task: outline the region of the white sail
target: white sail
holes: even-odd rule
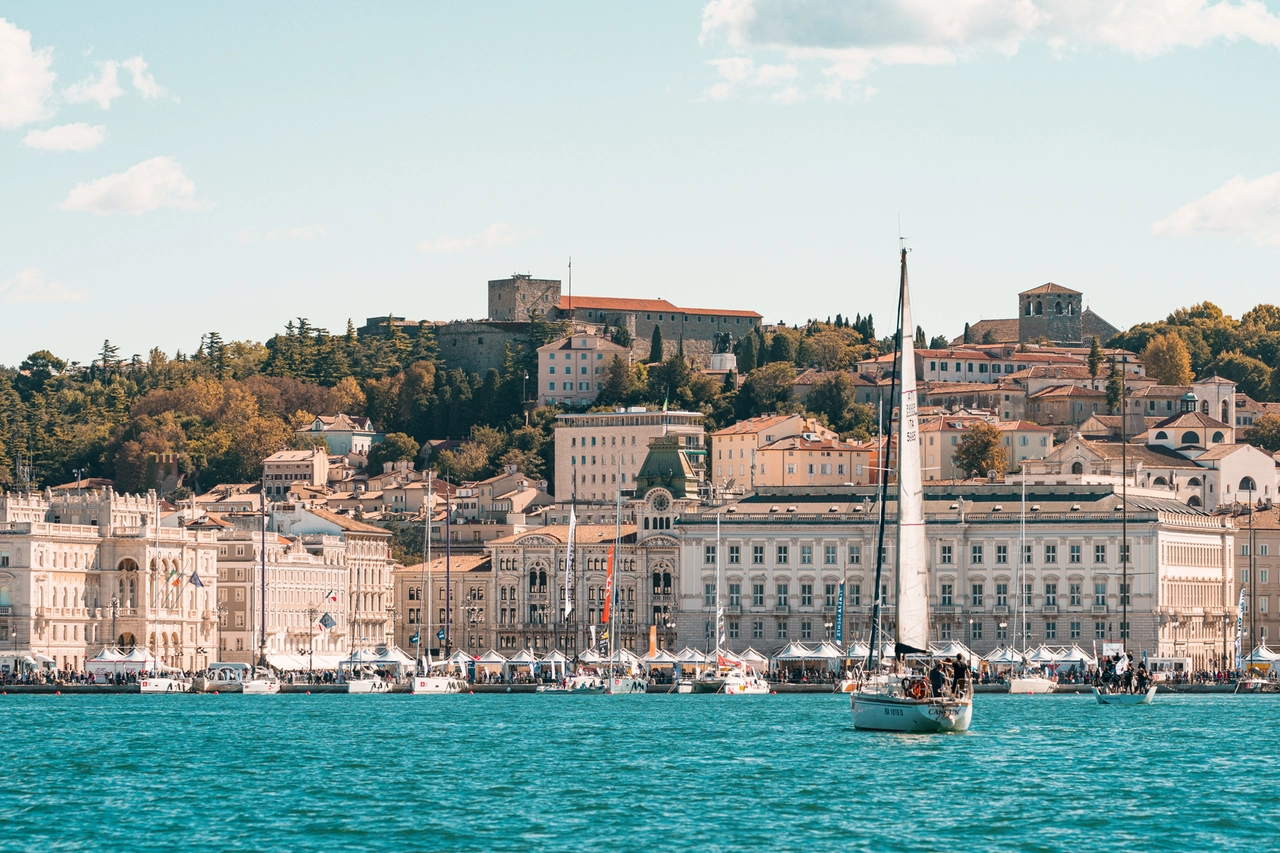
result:
[[[566,570],[564,616],[566,623],[573,609],[573,575],[574,543],[576,523],[576,515],[575,508],[571,506],[565,566]]]
[[[898,493],[898,549],[896,641],[919,650],[927,649],[929,639],[927,549],[923,515],[923,496],[913,333],[915,328],[912,317],[904,249],[902,256],[901,293],[902,305],[900,379],[901,395],[897,451]]]

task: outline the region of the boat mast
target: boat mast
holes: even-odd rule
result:
[[[716,595],[715,599],[716,615],[715,629],[716,635],[717,666],[722,652],[722,641],[723,609],[721,605],[721,586],[722,568],[720,522],[720,514],[717,510],[716,521]]]
[[[1127,465],[1127,420],[1128,410],[1126,397],[1125,378],[1128,355],[1122,356],[1120,397],[1122,410],[1121,425],[1122,452],[1122,534],[1121,555],[1122,571],[1121,600],[1122,610],[1121,637],[1123,654],[1127,657],[1128,623],[1127,615],[1128,597],[1128,577],[1127,570],[1129,559],[1129,541],[1127,535],[1127,482],[1128,478]]]
[[[422,585],[418,602],[423,609],[423,618],[418,619],[419,628],[416,633],[418,640],[415,656],[421,663],[424,625],[429,629],[430,609],[430,547],[432,512],[433,508],[432,472],[429,468],[427,475],[427,486],[424,507],[424,525],[423,568],[420,579]],[[429,658],[430,633],[427,639],[427,654]],[[423,663],[424,669],[423,674],[427,676],[429,672]]]
[[[610,595],[613,600],[611,604],[611,620],[609,628],[610,654],[610,665],[612,669],[613,649],[617,645],[615,640],[616,626],[618,622],[618,610],[620,585],[617,581],[615,566],[620,555],[621,517],[621,484],[619,481],[616,491],[614,559],[608,568],[612,587]],[[617,464],[617,472],[620,478],[621,455],[619,453]]]
[[[446,557],[446,586],[444,599],[446,607],[445,622],[445,633],[446,657],[452,657],[451,617],[452,613],[451,600],[452,596],[451,577],[451,505],[450,494],[448,490],[448,484],[446,480],[446,520],[445,535]]]
[[[891,436],[886,436],[884,421],[884,397],[880,394],[878,423],[880,450],[876,468],[879,480],[877,493],[878,509],[876,563],[873,597],[873,611],[867,669],[871,669],[877,659],[882,657],[880,646],[882,639],[881,621],[882,607],[882,581],[887,499],[888,459],[891,443]],[[890,391],[890,434],[892,427],[892,401],[897,380],[899,351],[895,341],[895,346]]]
[[[267,667],[265,634],[266,620],[266,544],[267,522],[267,509],[266,488],[264,483],[261,519],[261,544],[260,549],[261,567],[260,590],[260,633],[258,666]]]
[[[1026,476],[1025,467],[1021,472],[1020,546],[1019,553],[1018,588],[1014,606],[1014,620],[1015,630],[1019,630],[1018,623],[1019,607],[1023,590],[1025,575],[1026,519]],[[1022,650],[1025,654],[1026,648],[1026,632],[1025,628],[1026,610],[1024,606],[1021,612],[1023,619],[1021,632]],[[1012,647],[1018,648],[1015,642]]]

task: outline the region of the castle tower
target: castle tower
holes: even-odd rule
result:
[[[495,321],[529,322],[535,314],[553,318],[561,301],[561,281],[534,279],[529,275],[516,273],[507,279],[488,281],[488,320]]]
[[[1020,342],[1032,341],[1043,337],[1054,344],[1079,344],[1083,343],[1082,319],[1083,309],[1081,293],[1053,283],[1046,284],[1020,293],[1018,316]]]

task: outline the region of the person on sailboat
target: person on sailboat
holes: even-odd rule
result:
[[[943,668],[942,662],[935,662],[933,667],[929,674],[929,682],[933,698],[942,697],[944,693],[946,678]]]
[[[963,654],[958,654],[952,667],[953,685],[953,689],[957,697],[965,696],[968,677],[968,665]]]

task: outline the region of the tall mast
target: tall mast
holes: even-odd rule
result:
[[[869,670],[876,659],[882,657],[880,646],[882,642],[881,632],[883,560],[886,522],[888,463],[891,441],[892,403],[897,381],[899,353],[896,340],[890,391],[890,435],[886,435],[883,413],[884,403],[883,393],[879,397],[879,415],[878,422],[880,449],[877,465],[879,482],[877,495],[878,507],[876,565],[873,595],[873,610],[868,665]]]
[[[448,483],[446,480],[446,516],[445,535],[446,557],[446,584],[444,600],[445,604],[445,639],[446,657],[452,657],[452,647],[451,622],[452,612],[451,601],[452,597],[451,574],[451,496],[448,489]]]
[[[1019,630],[1018,617],[1025,575],[1026,521],[1026,473],[1024,467],[1021,473],[1020,545],[1019,549],[1018,596],[1015,600],[1014,618],[1015,630]],[[1026,639],[1025,622],[1026,616],[1025,607],[1021,611],[1023,619],[1021,634],[1023,652],[1026,648]],[[1014,648],[1018,647],[1015,642]]]
[[[620,553],[621,509],[621,482],[618,482],[616,490],[614,563],[609,567],[611,577],[611,619],[609,630],[611,669],[614,647],[621,648],[617,645],[615,637],[620,599],[619,593],[620,585],[617,581],[615,565]],[[619,454],[617,464],[617,473],[620,474],[621,456]]]
[[[264,482],[262,499],[260,559],[261,559],[260,598],[260,633],[258,666],[267,666],[265,629],[266,625],[266,574],[267,570],[266,549],[267,517],[267,510],[266,487]]]
[[[723,611],[721,597],[722,562],[720,524],[721,519],[719,510],[717,511],[716,520],[716,578],[715,587],[716,593],[715,597],[716,617],[715,625],[716,641],[717,665],[721,654],[722,644]]]
[[[417,633],[418,641],[414,656],[421,662],[424,624],[429,629],[430,609],[430,544],[433,501],[432,484],[432,470],[427,471],[427,487],[424,508],[424,527],[423,568],[420,579],[422,585],[419,600],[423,615],[418,621],[419,626]],[[428,657],[430,654],[430,633],[427,638]],[[429,674],[424,667],[424,675]]]
[[[1122,573],[1121,595],[1122,615],[1121,632],[1122,650],[1127,656],[1128,624],[1127,614],[1128,598],[1128,579],[1127,570],[1129,559],[1129,541],[1127,537],[1127,518],[1128,514],[1127,501],[1127,419],[1128,411],[1125,384],[1125,377],[1127,361],[1127,354],[1122,357],[1121,378],[1121,403],[1122,413],[1121,422],[1122,456],[1122,533],[1121,553]]]

